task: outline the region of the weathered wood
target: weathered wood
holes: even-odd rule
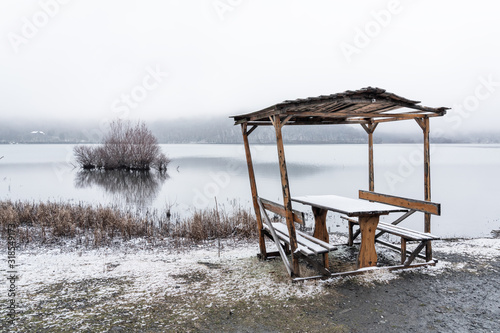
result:
[[[332,276],[330,275],[326,275],[328,276],[322,275],[318,275],[316,276],[302,277],[298,278],[294,278],[292,279],[292,283],[296,283],[311,280],[316,280],[320,279],[325,280],[323,279],[328,279]]]
[[[314,231],[313,236],[314,237],[327,243],[329,242],[329,236],[326,225],[326,218],[328,210],[323,209],[315,207],[312,207],[313,214],[315,219],[315,227]],[[328,254],[323,255],[323,261],[324,267],[329,267]]]
[[[399,253],[401,253],[401,247],[379,239],[378,240],[377,238],[376,243],[384,246],[394,250],[398,252]],[[418,254],[415,256],[422,259],[426,259],[426,257],[424,255]],[[408,251],[408,249],[406,249],[406,256],[410,255],[414,252],[411,251]],[[433,260],[435,260],[434,258]]]
[[[412,119],[426,117],[443,116],[448,108],[433,108],[419,105],[420,101],[409,100],[391,93],[387,93],[384,89],[368,87],[355,91],[348,91],[336,94],[282,102],[261,110],[242,115],[233,116],[236,125],[245,122],[257,122],[270,124],[273,117],[282,117],[283,123],[292,124],[314,118],[308,123],[322,124],[336,118],[344,122],[348,119],[355,123],[366,123],[369,118],[373,123],[381,121],[395,121],[403,119]],[[394,110],[403,109],[400,113]]]
[[[374,170],[373,151],[373,131],[372,131],[368,134],[369,138],[369,185],[369,189],[370,191],[374,191]]]
[[[407,209],[392,206],[380,203],[374,203],[359,199],[349,198],[333,195],[318,195],[316,196],[301,196],[292,198],[292,201],[336,212],[349,216],[372,215],[386,215],[395,212],[407,212]]]
[[[353,246],[353,242],[355,238],[359,235],[359,229],[356,234],[357,235],[354,235],[353,230],[354,223],[349,219],[347,219],[348,221],[348,246]]]
[[[422,113],[418,114],[408,113],[362,113],[340,112],[333,112],[329,113],[313,111],[289,111],[285,113],[280,114],[286,116],[291,116],[286,123],[292,125],[306,118],[314,117],[317,118],[308,122],[311,124],[318,125],[325,124],[325,122],[336,121],[342,122],[348,119],[352,122],[360,124],[376,123],[396,121],[415,119],[418,119],[422,117]],[[260,125],[272,125],[271,121],[267,120],[263,117],[249,117],[235,120],[235,125],[244,123]],[[426,113],[425,117],[433,117],[442,116],[442,114],[432,114]],[[274,111],[272,113],[277,115],[281,113]],[[274,117],[273,115],[268,117]]]
[[[329,252],[330,249],[319,244],[315,242],[311,241],[304,237],[303,238],[304,233],[300,232],[301,231],[296,230],[296,235],[298,246],[298,251],[299,251],[306,255],[316,255]],[[272,224],[279,238],[289,244],[290,242],[289,236],[288,234],[288,230],[285,224],[278,222]]]
[[[409,209],[437,215],[441,215],[441,206],[439,203],[435,203],[428,201],[424,201],[395,196],[373,192],[369,191],[359,190],[359,198],[362,199],[377,202],[388,204]]]
[[[423,241],[425,242],[421,242],[408,258],[406,260],[404,263],[404,266],[409,266],[420,252],[426,245],[430,241]],[[426,260],[429,261],[431,260]]]
[[[282,259],[289,276],[293,276],[292,270],[290,266],[290,264],[285,253],[283,249],[280,245],[280,241],[272,224],[272,223],[269,218],[266,211],[264,209],[259,199],[258,204],[266,221],[266,224],[267,228],[271,234],[274,241],[278,249],[280,255]]]
[[[243,123],[241,126],[243,137],[246,158],[249,177],[253,205],[256,216],[258,233],[260,254],[264,260],[266,256],[266,249],[264,236],[262,232],[263,227],[262,218],[258,202],[258,195],[255,177],[252,160],[250,148],[248,139],[247,124]]]
[[[378,123],[383,122],[415,119],[424,132],[424,199],[427,203],[425,214],[425,231],[430,234],[431,222],[431,214],[440,214],[440,205],[434,212],[427,204],[431,204],[430,179],[429,118],[446,114],[447,108],[432,108],[418,105],[419,101],[410,100],[387,92],[383,89],[369,87],[355,91],[347,91],[342,93],[283,102],[246,115],[234,116],[235,123],[244,125],[244,139],[251,186],[254,206],[259,230],[259,243],[261,254],[265,255],[265,248],[262,218],[260,211],[264,212],[268,219],[266,208],[270,211],[277,205],[267,205],[263,208],[256,204],[257,190],[249,153],[248,140],[248,135],[254,131],[257,126],[271,125],[275,128],[284,203],[282,208],[276,209],[277,213],[285,217],[288,231],[290,247],[292,251],[292,262],[291,275],[299,275],[298,258],[295,254],[298,246],[294,222],[299,219],[292,208],[281,129],[283,125],[342,124],[360,124],[368,131],[369,151],[369,172],[368,179],[370,191],[374,192],[373,136],[373,132]],[[355,211],[349,211],[348,216],[360,216],[361,220],[373,218],[396,211],[388,208],[384,211],[380,206],[376,209],[373,205],[374,210],[369,213],[359,209]],[[431,241],[426,241],[426,257],[429,261],[432,257]],[[342,209],[352,207],[349,203],[343,202],[340,210],[330,209],[342,213]],[[350,227],[350,243],[357,236]],[[366,232],[362,232],[362,245],[368,243],[364,239]],[[403,239],[408,242],[410,232]],[[250,130],[246,130],[248,125],[253,126]],[[331,209],[322,205],[318,208]],[[374,241],[381,233],[373,237]],[[395,231],[389,227],[385,230]],[[316,230],[323,230],[323,226]],[[318,220],[322,223],[321,216]],[[323,236],[316,234],[319,238]],[[401,232],[402,228],[396,231]],[[283,246],[288,246],[286,242]]]
[[[394,221],[390,223],[393,225],[397,225],[404,220],[416,212],[416,210],[409,210],[409,211],[401,216],[397,219]],[[381,236],[387,232],[383,231],[380,231],[380,232],[376,234],[375,239],[377,239]]]
[[[364,128],[368,135],[369,157],[369,189],[370,191],[374,191],[374,168],[373,149],[373,135],[374,131],[378,124],[374,123],[375,124],[363,124],[362,122],[361,126]]]
[[[315,228],[312,236],[323,241],[328,242],[329,242],[329,236],[326,225],[326,218],[328,210],[316,207],[312,207],[313,214],[315,219]]]
[[[323,247],[329,250],[330,251],[336,250],[336,247],[327,242],[321,240],[316,238],[315,237],[308,234],[307,233],[296,230],[296,232],[306,239]]]
[[[375,233],[379,220],[379,216],[363,216],[363,215],[359,217],[359,222],[361,233],[361,241],[360,248],[358,256],[357,264],[357,268],[361,268],[375,266],[377,262],[377,255],[375,247]]]
[[[279,162],[284,205],[286,212],[286,216],[285,216],[290,238],[290,245],[292,253],[292,274],[295,276],[300,276],[300,271],[298,258],[295,254],[297,247],[295,228],[293,220],[293,215],[287,170],[281,127],[281,121],[279,116],[274,116],[271,120],[274,125],[276,136],[277,147]]]
[[[427,201],[431,201],[431,187],[430,164],[430,123],[428,116],[416,121],[423,130],[424,142],[424,199]],[[427,212],[424,217],[424,231],[431,233],[431,215]],[[432,257],[432,246],[431,242],[428,242],[426,248],[426,256],[429,261]]]
[[[400,251],[401,255],[401,264],[408,265],[417,257],[423,258],[427,261],[434,260],[431,258],[430,260],[425,256],[421,256],[420,253],[423,247],[427,245],[430,241],[439,239],[440,238],[429,233],[424,233],[399,226],[382,222],[378,222],[377,229],[401,237],[401,247],[400,249],[393,245],[377,238],[381,234],[375,235],[375,242],[396,250]],[[406,246],[407,241],[419,241],[420,243],[414,251],[410,252],[409,260],[405,262],[407,255],[407,250]],[[347,220],[351,229],[354,224],[360,224],[357,220],[349,218],[343,217],[342,218]],[[349,236],[349,245],[353,246],[353,239]]]
[[[296,278],[291,281],[296,282],[300,282],[312,279],[321,279],[341,277],[350,276],[360,275],[368,273],[379,270],[384,270],[391,271],[405,269],[422,267],[429,266],[435,266],[437,262],[436,260],[432,260],[425,263],[411,264],[406,266],[404,265],[399,265],[383,267],[370,267],[352,271],[333,273],[328,276],[316,276],[300,278]]]
[[[269,251],[271,252],[267,252],[267,258],[265,259],[271,259],[275,258],[280,257],[279,251]],[[264,259],[262,258],[260,258],[260,254],[258,255],[260,259]],[[286,251],[285,252],[286,254]]]
[[[286,217],[286,210],[284,206],[278,203],[273,202],[269,200],[263,198],[259,198],[263,204],[264,208],[270,211],[283,217]],[[297,210],[293,209],[293,219],[295,223],[304,224],[304,213]]]
[[[248,136],[258,127],[257,125],[253,125],[251,129],[246,132],[247,137]]]
[[[365,123],[367,124],[371,122],[367,120],[356,119],[354,122],[349,119],[342,119],[338,118],[334,119],[324,119],[320,121],[320,122],[310,118],[301,118],[296,120],[287,122],[287,126],[308,125],[328,125],[351,124],[358,124]],[[249,121],[245,123],[249,125],[264,126],[273,126],[272,122],[253,121]]]
[[[414,241],[431,240],[436,240],[440,237],[428,233],[424,233],[414,230],[400,226],[390,224],[382,222],[380,222],[377,227],[378,229],[398,236],[403,237],[408,240]]]
[[[404,264],[406,259],[407,250],[406,243],[406,239],[403,237],[401,237],[401,264]]]

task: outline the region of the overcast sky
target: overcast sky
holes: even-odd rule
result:
[[[459,131],[483,128],[495,129],[500,121],[500,5],[495,1],[391,1],[193,0],[39,0],[1,0],[0,5],[0,110],[2,118],[8,116],[27,118],[101,119],[121,116],[148,120],[194,116],[225,116],[258,110],[281,101],[376,86],[410,99],[421,100],[423,105],[453,107],[446,120],[441,119],[436,126]]]

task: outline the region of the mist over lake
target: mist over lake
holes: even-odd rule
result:
[[[0,146],[0,186],[0,200],[19,200],[81,202],[110,205],[133,209],[163,209],[167,207],[181,216],[196,209],[215,206],[215,202],[228,208],[235,204],[252,208],[246,162],[242,145],[194,144],[161,144],[163,151],[172,161],[169,165],[167,174],[114,171],[84,171],[74,166],[73,145],[57,144],[43,144],[27,145],[17,144]],[[500,145],[452,145],[432,144],[431,157],[432,201],[442,203],[442,215],[432,217],[432,233],[442,237],[472,237],[489,236],[491,231],[500,229],[500,178],[497,173],[500,168]],[[286,145],[285,149],[292,196],[322,194],[334,194],[356,198],[360,189],[368,189],[368,149],[366,145],[339,145]],[[374,146],[375,170],[375,191],[423,200],[423,174],[421,144],[380,144]],[[253,145],[252,152],[259,195],[273,201],[282,201],[281,186],[275,145]],[[346,231],[347,227],[335,214],[329,213],[329,231]],[[405,225],[419,230],[423,228],[423,216],[416,214]],[[308,213],[308,223],[314,222],[309,208],[295,203],[294,207]],[[385,221],[392,221],[397,215],[385,217]]]

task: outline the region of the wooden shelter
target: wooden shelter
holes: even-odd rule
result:
[[[303,222],[300,212],[293,211],[283,142],[282,127],[286,125],[321,125],[360,124],[368,135],[369,152],[368,157],[368,188],[373,194],[374,188],[373,140],[373,134],[379,123],[414,119],[423,131],[424,157],[424,201],[431,202],[429,123],[430,118],[446,115],[446,107],[433,108],[420,105],[418,101],[410,100],[378,88],[367,87],[359,90],[302,99],[288,100],[255,112],[234,116],[235,125],[241,126],[248,168],[252,197],[258,226],[259,236],[260,256],[265,259],[272,254],[267,253],[264,236],[269,233],[277,244],[280,253],[291,276],[300,277],[298,258],[307,253],[306,248],[297,243],[297,231],[294,224]],[[278,204],[259,198],[253,166],[248,137],[258,126],[273,126],[275,130],[283,197],[283,205]],[[303,241],[305,245],[314,243],[323,247],[325,251],[316,250],[310,246],[315,254],[323,254],[326,268],[328,261],[326,252],[330,251],[325,227],[319,228],[317,224],[313,239]],[[268,220],[266,209],[285,216],[287,230],[276,231],[274,227],[263,224],[263,218]],[[424,232],[431,233],[431,210],[423,210],[425,214],[424,223]],[[326,211],[315,210],[313,206],[313,212],[317,222],[325,223]],[[287,265],[285,258],[287,248],[280,246],[279,240],[285,241],[292,258],[292,265]],[[430,240],[425,242],[427,262],[432,259],[432,249]],[[309,236],[299,233],[299,239]],[[392,199],[385,203],[400,202]],[[439,209],[436,203],[433,208]],[[322,213],[325,216],[315,216]]]

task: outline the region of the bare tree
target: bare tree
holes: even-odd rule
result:
[[[166,171],[169,160],[162,152],[156,138],[147,127],[144,122],[137,122],[134,126],[128,121],[117,120],[111,123],[109,132],[105,135],[103,144],[99,146],[75,146],[74,153],[77,161],[83,169],[103,169],[108,170],[121,169],[146,171],[154,168],[162,172]]]

